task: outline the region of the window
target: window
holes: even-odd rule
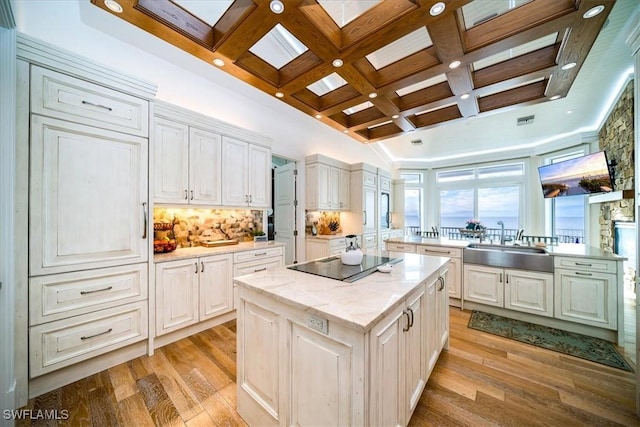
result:
[[[560,242],[569,243],[584,243],[585,239],[585,226],[586,196],[577,195],[573,196],[554,198],[550,200],[551,206],[550,231],[553,236],[557,236]],[[550,158],[546,163],[555,163],[586,155],[585,149]]]
[[[404,224],[406,227],[411,226],[422,229],[423,215],[423,202],[424,180],[423,173],[417,172],[410,172],[406,173],[402,173],[401,178],[405,180],[404,217]]]
[[[503,221],[506,229],[511,229],[514,233],[522,226],[520,217],[522,198],[522,190],[524,183],[524,163],[511,163],[509,164],[489,165],[455,170],[437,171],[436,176],[436,183],[439,190],[440,226],[443,234],[454,233],[460,228],[464,228],[470,219],[479,219],[486,228],[490,229],[499,228],[498,221]]]

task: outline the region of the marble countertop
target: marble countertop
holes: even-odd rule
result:
[[[215,247],[201,247],[179,248],[172,252],[164,253],[155,253],[152,260],[156,263],[206,256],[225,254],[245,251],[257,249],[261,249],[275,247],[285,247],[284,243],[272,241],[255,243],[253,242],[241,242],[237,244]]]
[[[234,284],[249,289],[306,312],[329,319],[329,323],[336,322],[360,332],[367,332],[381,319],[402,303],[405,297],[431,276],[435,274],[449,262],[449,258],[428,256],[395,252],[382,252],[378,254],[394,258],[400,257],[404,260],[394,265],[390,273],[376,272],[352,283],[344,282],[288,269],[281,267],[234,278]]]
[[[606,253],[599,248],[589,246],[582,244],[562,243],[557,245],[552,245],[544,247],[548,254],[558,256],[574,256],[613,260],[617,261],[627,259],[617,254],[610,254]],[[443,238],[423,238],[419,236],[402,236],[404,237],[391,238],[384,241],[388,243],[415,244],[418,245],[434,245],[446,247],[463,248],[467,247],[471,243],[477,243],[472,241]]]

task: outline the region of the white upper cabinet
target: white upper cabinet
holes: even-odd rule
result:
[[[158,101],[156,105],[154,121],[153,160],[154,192],[156,204],[183,204],[209,206],[249,207],[266,210],[271,204],[271,151],[267,139],[207,116]]]
[[[314,155],[306,158],[306,209],[313,210],[324,210],[322,211],[335,210],[346,211],[350,209],[350,172],[347,165],[333,159],[319,155]]]
[[[251,144],[231,137],[223,137],[222,148],[222,170],[223,174],[222,199],[222,204],[227,206],[268,208],[270,204],[270,186],[271,154],[269,148]]]
[[[148,209],[147,200],[147,139],[56,119],[33,115],[31,122],[30,189],[30,276],[142,262],[146,262],[148,257],[147,232]]]

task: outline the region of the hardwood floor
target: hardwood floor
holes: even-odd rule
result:
[[[451,328],[450,349],[442,353],[411,420],[412,426],[640,426],[640,419],[634,415],[635,374],[611,368],[466,328],[470,313],[451,308]],[[231,322],[160,348],[153,357],[142,357],[30,400],[25,410],[69,410],[69,419],[57,425],[90,426],[246,426],[235,410],[236,385],[235,344],[235,322]],[[56,425],[56,421],[36,420],[31,425]],[[28,421],[20,421],[16,425],[29,425]]]

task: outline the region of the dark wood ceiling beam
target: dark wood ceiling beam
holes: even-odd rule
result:
[[[428,69],[438,65],[440,61],[437,55],[435,47],[429,47],[413,54],[394,63],[384,67],[378,70],[373,81],[376,87],[386,86],[394,82]]]
[[[293,80],[298,77],[302,76],[314,69],[322,66],[325,63],[313,52],[309,50],[298,57],[281,68],[279,72],[278,86],[281,87],[288,82]]]
[[[236,60],[235,64],[236,66],[242,68],[250,73],[267,81],[271,86],[277,87],[279,78],[278,70],[262,59],[249,51],[248,51]]]
[[[247,17],[255,10],[256,4],[251,0],[234,0],[233,2],[214,26],[213,29],[213,50],[217,49],[239,25]]]
[[[196,42],[208,48],[213,48],[213,30],[207,23],[196,17],[176,4],[168,0],[139,0],[135,6],[136,9],[154,17],[158,21],[175,31]]]
[[[399,128],[394,122],[364,130],[356,131],[356,133],[362,136],[371,142],[381,139],[390,137],[402,133],[402,129]]]
[[[471,28],[464,33],[464,43],[465,49],[471,51],[494,43],[498,41],[539,25],[544,22],[554,20],[555,18],[575,12],[575,0],[535,0]]]
[[[462,118],[461,114],[456,105],[454,105],[434,111],[418,115],[415,115],[407,117],[413,124],[417,128],[421,128],[445,122]]]
[[[403,0],[394,0],[392,1],[385,1],[368,10],[364,13],[346,25],[341,30],[341,49],[347,48],[377,32],[379,28],[384,28],[394,21],[398,21],[403,20],[404,16],[418,9],[417,5],[411,1]]]
[[[338,50],[341,45],[341,29],[316,0],[305,0],[298,6],[298,10],[304,15],[309,22],[313,24],[313,27],[323,34],[325,38],[331,42],[333,46]]]
[[[563,97],[567,95],[587,55],[596,39],[612,8],[614,2],[606,2],[591,0],[582,0],[578,10],[574,17],[574,21],[567,38],[564,42],[559,53],[557,61],[558,62],[557,69],[554,71],[547,90],[547,96],[559,96]],[[583,14],[592,7],[599,5],[601,4],[605,6],[605,10],[595,17],[588,19],[583,18]],[[576,66],[567,70],[562,70],[562,66],[569,63],[575,63]]]
[[[555,66],[550,66],[550,67],[530,73],[502,81],[498,82],[494,84],[475,89],[472,94],[478,97],[483,97],[497,93],[506,91],[510,89],[532,83],[533,82],[548,79],[551,72],[555,70]]]
[[[475,88],[479,88],[487,86],[503,81],[551,67],[556,65],[556,58],[560,45],[558,44],[546,47],[499,63],[479,70],[474,72],[472,76]]]
[[[531,101],[545,97],[545,90],[548,82],[546,81],[537,82],[509,90],[484,97],[479,98],[478,101],[479,107],[481,112],[485,112]]]
[[[404,111],[414,108],[419,107],[452,97],[453,95],[447,82],[443,82],[433,86],[419,90],[397,98],[395,102],[400,111],[406,112]]]

